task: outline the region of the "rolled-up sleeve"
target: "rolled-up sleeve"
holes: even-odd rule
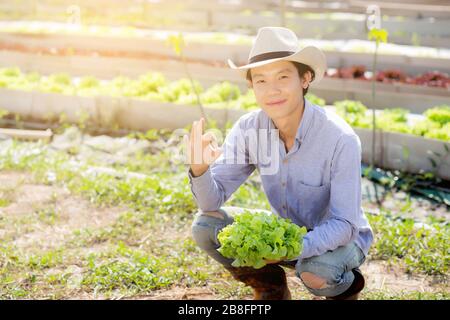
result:
[[[305,236],[303,240],[303,249],[300,259],[320,255],[328,251],[347,244],[355,239],[358,234],[357,221],[363,213],[361,207],[361,144],[359,138],[356,134],[345,134],[338,140],[331,164],[330,189],[330,204],[329,208],[330,212],[329,218],[309,232]]]
[[[227,136],[223,145],[223,153],[210,167],[205,173],[197,177],[193,177],[190,169],[188,174],[193,195],[198,207],[203,211],[216,211],[227,201],[232,194],[248,177],[255,169],[255,165],[249,163],[249,157],[247,152],[243,133],[245,129],[241,127],[240,121],[237,121]]]

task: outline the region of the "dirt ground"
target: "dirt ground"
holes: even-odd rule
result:
[[[8,204],[0,209],[0,221],[6,219],[10,225],[3,229],[0,228],[0,238],[12,239],[13,245],[23,251],[44,250],[55,248],[65,241],[66,236],[78,229],[87,227],[98,228],[112,224],[126,208],[115,207],[111,208],[98,208],[85,199],[71,194],[68,190],[58,187],[31,183],[30,178],[26,173],[12,172],[0,172],[0,198],[7,199]],[[438,283],[433,277],[424,275],[412,275],[405,272],[398,267],[385,261],[374,260],[368,260],[361,268],[366,278],[366,290],[412,291],[431,292],[442,290],[442,283]],[[186,288],[173,286],[169,289],[158,290],[149,295],[128,297],[134,299],[218,299],[217,295],[212,287]],[[34,220],[24,228],[20,224],[21,219],[28,218],[37,212],[45,212],[49,207],[53,209],[57,217],[50,222],[44,218]],[[302,288],[301,282],[295,275],[293,270],[287,270],[289,287],[294,288]],[[88,295],[78,293],[71,297],[66,298],[85,299],[93,298]],[[94,246],[89,248],[82,248],[86,252],[102,250]],[[186,237],[186,232],[180,231],[179,237]],[[250,299],[250,294],[243,297]]]

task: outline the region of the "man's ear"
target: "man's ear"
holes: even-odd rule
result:
[[[308,71],[304,73],[303,78],[303,87],[304,89],[308,88],[310,84],[312,79],[312,75],[310,71]],[[305,86],[306,84],[306,88]]]

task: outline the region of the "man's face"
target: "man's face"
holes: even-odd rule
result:
[[[279,61],[254,68],[250,70],[252,78],[252,86],[258,103],[267,114],[273,120],[287,117],[297,109],[302,101],[303,97],[303,86],[307,84],[310,73],[305,74],[307,79],[301,79],[296,68],[292,62],[286,61]]]

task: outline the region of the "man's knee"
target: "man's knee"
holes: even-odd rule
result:
[[[334,283],[334,271],[331,266],[326,265],[319,262],[302,262],[296,265],[296,274],[302,281],[306,287],[314,290],[317,289],[324,289],[330,287],[330,283]]]
[[[327,282],[327,280],[318,276],[313,273],[309,272],[302,272],[301,274],[300,272],[300,277],[304,284],[308,287],[314,289],[323,289],[327,287],[328,287]]]
[[[221,211],[215,211],[207,212],[199,211],[196,215],[191,227],[192,236],[197,245],[201,248],[205,250],[212,249],[216,249],[219,245],[216,238],[217,232],[220,229],[226,224],[226,218]]]

